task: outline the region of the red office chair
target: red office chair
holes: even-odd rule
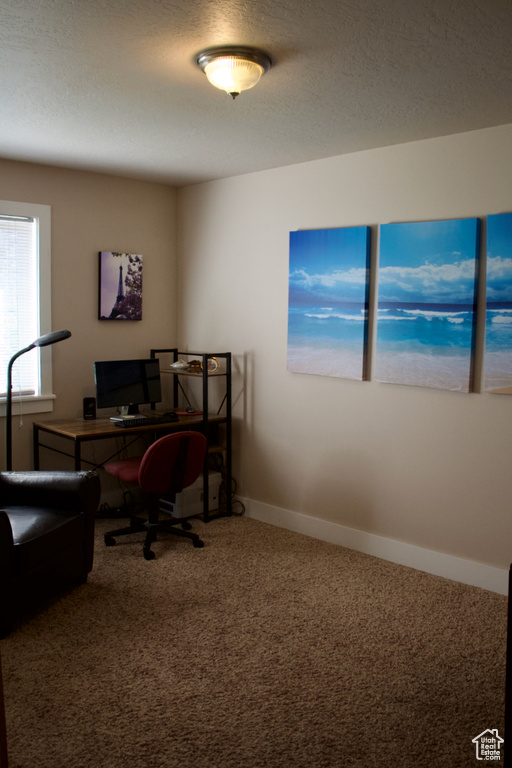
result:
[[[106,463],[104,470],[128,483],[138,484],[148,496],[148,519],[133,517],[127,527],[106,533],[104,539],[107,546],[115,545],[115,537],[138,532],[147,532],[142,551],[146,560],[153,560],[155,556],[150,545],[156,540],[158,532],[162,531],[191,539],[194,546],[199,548],[204,546],[198,535],[191,532],[189,523],[182,522],[180,530],[174,526],[180,521],[159,518],[159,499],[163,497],[173,500],[176,494],[192,484],[198,477],[203,469],[207,442],[203,434],[192,431],[184,431],[167,435],[153,442],[142,457]]]

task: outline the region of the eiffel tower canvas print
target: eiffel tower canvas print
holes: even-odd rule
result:
[[[142,320],[142,278],[143,256],[139,254],[102,251],[99,254],[99,320]]]

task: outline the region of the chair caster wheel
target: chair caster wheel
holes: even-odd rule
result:
[[[105,535],[104,537],[105,545],[109,547],[114,546],[115,546],[116,542],[114,538],[108,535]]]
[[[181,528],[184,530],[190,530],[192,526],[191,525],[190,523],[186,522],[182,522],[181,524]]]
[[[193,546],[196,548],[203,548],[204,546],[204,542],[200,540],[196,541],[193,541]]]
[[[143,553],[144,555],[144,559],[148,561],[154,560],[156,556],[154,552],[148,549],[149,550],[144,549]]]

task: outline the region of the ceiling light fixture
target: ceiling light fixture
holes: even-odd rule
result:
[[[271,67],[271,59],[267,54],[255,48],[238,46],[228,47],[210,48],[199,53],[196,58],[196,62],[203,71],[211,84],[220,89],[226,91],[234,100],[240,92],[251,88],[256,85],[260,78]]]

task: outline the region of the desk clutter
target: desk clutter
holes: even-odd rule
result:
[[[202,360],[198,359],[194,359],[188,362],[180,358],[178,361],[170,364],[170,368],[176,372],[183,372],[187,371],[191,373],[202,373],[205,368]],[[219,371],[220,367],[220,364],[216,357],[212,356],[207,358],[206,369],[208,373],[213,373]]]

